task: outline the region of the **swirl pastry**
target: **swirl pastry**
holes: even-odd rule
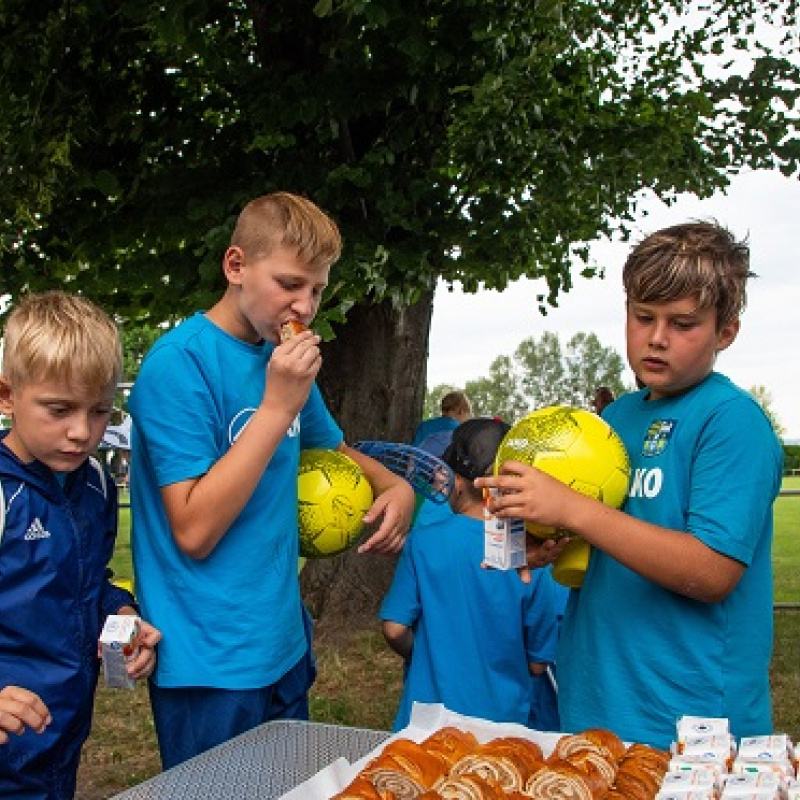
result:
[[[380,793],[375,787],[369,779],[359,774],[349,785],[339,793],[333,796],[330,800],[386,800],[387,795]]]
[[[565,734],[557,742],[551,755],[550,759],[566,760],[570,759],[574,755],[586,752],[594,752],[609,760],[614,760],[608,749],[582,734]]]
[[[478,748],[479,744],[477,738],[470,732],[463,731],[454,727],[450,726],[439,729],[421,743],[422,748],[430,754],[436,755],[444,761],[448,767],[467,754]]]
[[[446,764],[437,756],[426,752],[420,745],[409,739],[399,738],[387,745],[379,756],[368,764],[362,772],[379,791],[393,792],[397,800],[404,800],[417,797],[436,783],[446,773]]]
[[[475,751],[464,756],[450,767],[450,776],[476,774],[499,784],[505,791],[522,791],[527,781],[535,772],[544,767],[543,761],[536,757],[536,751],[510,739],[497,739],[482,745]],[[537,747],[538,753],[542,751]]]
[[[618,762],[625,756],[627,749],[625,744],[621,738],[609,730],[600,728],[591,728],[583,731],[581,734],[584,738],[588,739],[606,750],[612,760]]]
[[[585,774],[594,795],[602,795],[613,785],[617,772],[617,765],[596,751],[584,750],[573,754],[565,761],[578,769]],[[558,763],[558,760],[550,763]]]
[[[465,774],[445,778],[436,788],[442,800],[509,800],[509,795],[495,782],[478,774]]]
[[[525,794],[537,800],[594,800],[595,796],[586,775],[579,769],[567,763],[551,764],[536,773],[527,783],[525,789]]]

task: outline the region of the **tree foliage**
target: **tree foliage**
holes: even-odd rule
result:
[[[781,53],[796,41],[797,8],[794,0],[710,0],[701,7],[679,0],[507,0],[448,3],[435,0],[321,0],[315,5],[284,0],[194,0],[190,2],[1,0],[0,7],[0,224],[2,228],[0,296],[60,284],[84,291],[126,318],[165,322],[209,304],[220,289],[219,258],[234,216],[246,200],[277,188],[309,194],[335,216],[343,228],[347,248],[329,295],[330,320],[340,320],[353,303],[408,303],[434,287],[437,278],[500,289],[522,275],[544,278],[543,303],[570,289],[574,256],[587,256],[584,243],[627,223],[639,189],[650,187],[665,198],[685,190],[705,195],[726,184],[728,172],[747,166],[797,171],[797,66]],[[734,60],[746,53],[745,70]]]
[[[616,396],[630,389],[623,381],[624,364],[621,356],[612,348],[603,346],[594,333],[579,333],[572,337],[563,349],[558,334],[545,332],[538,341],[535,337],[524,339],[512,356],[500,355],[491,363],[489,375],[468,381],[464,389],[472,404],[476,416],[499,416],[512,423],[535,409],[560,404],[591,409],[596,388],[601,385],[608,386]],[[428,392],[425,407],[429,416],[439,415],[439,402],[442,395],[453,388],[441,385]]]
[[[777,436],[781,439],[786,433],[786,431],[773,407],[773,400],[771,392],[764,385],[756,385],[750,388],[749,392],[759,404],[770,422]]]

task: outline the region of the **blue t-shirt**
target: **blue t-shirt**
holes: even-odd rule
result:
[[[461,424],[455,418],[448,416],[441,416],[421,421],[414,434],[412,441],[412,446],[419,446],[425,439],[433,434],[445,432],[451,432]]]
[[[307,650],[298,580],[297,471],[300,448],[336,448],[342,441],[342,433],[331,417],[315,384],[305,405],[279,445],[248,503],[208,557],[196,560],[182,553],[173,539],[161,498],[160,487],[201,476],[230,449],[262,400],[267,366],[274,347],[268,343],[252,345],[231,336],[198,313],[158,340],[146,358],[128,403],[133,419],[133,443],[131,464],[132,544],[136,588],[143,616],[163,632],[154,680],[161,687],[207,686],[216,688],[243,689],[267,687],[283,676]]]
[[[380,617],[414,628],[414,644],[395,723],[395,731],[407,725],[413,702],[439,702],[456,712],[497,721],[529,723],[535,684],[527,667],[530,662],[553,662],[557,635],[555,585],[547,571],[536,570],[531,584],[523,584],[516,571],[482,570],[484,529],[482,521],[456,514],[445,514],[440,507],[432,506],[414,526],[400,556],[392,584],[380,610]]]
[[[729,718],[733,735],[740,737],[772,732],[768,672],[772,646],[773,594],[771,554],[772,504],[780,488],[783,452],[768,420],[752,397],[715,372],[700,384],[681,396],[648,402],[648,389],[620,397],[602,414],[623,439],[632,464],[632,483],[624,508],[628,514],[666,528],[687,531],[713,549],[747,566],[736,588],[720,603],[703,603],[672,592],[647,580],[595,548],[581,589],[572,592],[564,620],[558,654],[559,708],[563,730],[576,731],[595,726],[608,727],[624,739],[665,747],[674,739],[676,719],[683,714]]]

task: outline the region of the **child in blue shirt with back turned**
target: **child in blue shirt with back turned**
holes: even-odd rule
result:
[[[603,411],[603,416],[622,437],[632,464],[632,485],[621,511],[581,495],[534,468],[509,461],[498,476],[476,482],[505,492],[492,504],[498,516],[515,516],[573,531],[594,546],[582,589],[572,592],[564,619],[558,655],[559,709],[565,731],[606,726],[624,739],[666,748],[674,738],[678,716],[728,717],[734,737],[768,734],[772,731],[769,680],[773,620],[772,543],[772,505],[782,482],[782,448],[767,418],[753,397],[713,369],[717,355],[733,343],[739,331],[749,270],[749,249],[716,223],[695,222],[667,228],[650,235],[633,249],[622,272],[627,299],[626,330],[628,361],[643,389],[620,397]]]
[[[510,426],[495,419],[475,418],[457,426],[442,460],[455,472],[455,486],[449,502],[453,513],[429,514],[415,525],[400,557],[392,584],[380,609],[384,635],[391,648],[406,660],[406,676],[394,729],[407,726],[413,702],[441,703],[454,712],[501,722],[513,722],[540,727],[558,725],[553,714],[547,714],[547,666],[554,661],[560,610],[559,595],[564,589],[556,585],[548,570],[536,570],[530,582],[522,583],[515,572],[481,568],[484,555],[484,509],[482,492],[474,487],[472,481],[492,466],[498,447]]]

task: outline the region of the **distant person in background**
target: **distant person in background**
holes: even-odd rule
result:
[[[601,386],[597,388],[593,401],[593,407],[596,414],[601,415],[603,410],[614,401],[614,393],[606,386]]]
[[[438,457],[442,455],[449,443],[453,432],[457,426],[472,417],[472,409],[469,399],[463,391],[452,391],[443,396],[440,404],[441,416],[423,420],[418,426],[413,437],[412,444]]]
[[[418,522],[412,529],[397,566],[393,581],[380,609],[384,635],[390,647],[407,661],[407,670],[394,730],[407,726],[413,702],[440,702],[453,711],[499,722],[539,724],[539,711],[549,703],[537,695],[548,688],[543,683],[547,666],[554,660],[558,629],[558,617],[564,605],[548,569],[535,570],[530,583],[521,582],[515,570],[484,569],[484,517],[482,492],[473,485],[473,480],[491,470],[498,447],[510,425],[489,418],[475,418],[457,427],[443,459],[457,476],[450,502],[453,513]]]

